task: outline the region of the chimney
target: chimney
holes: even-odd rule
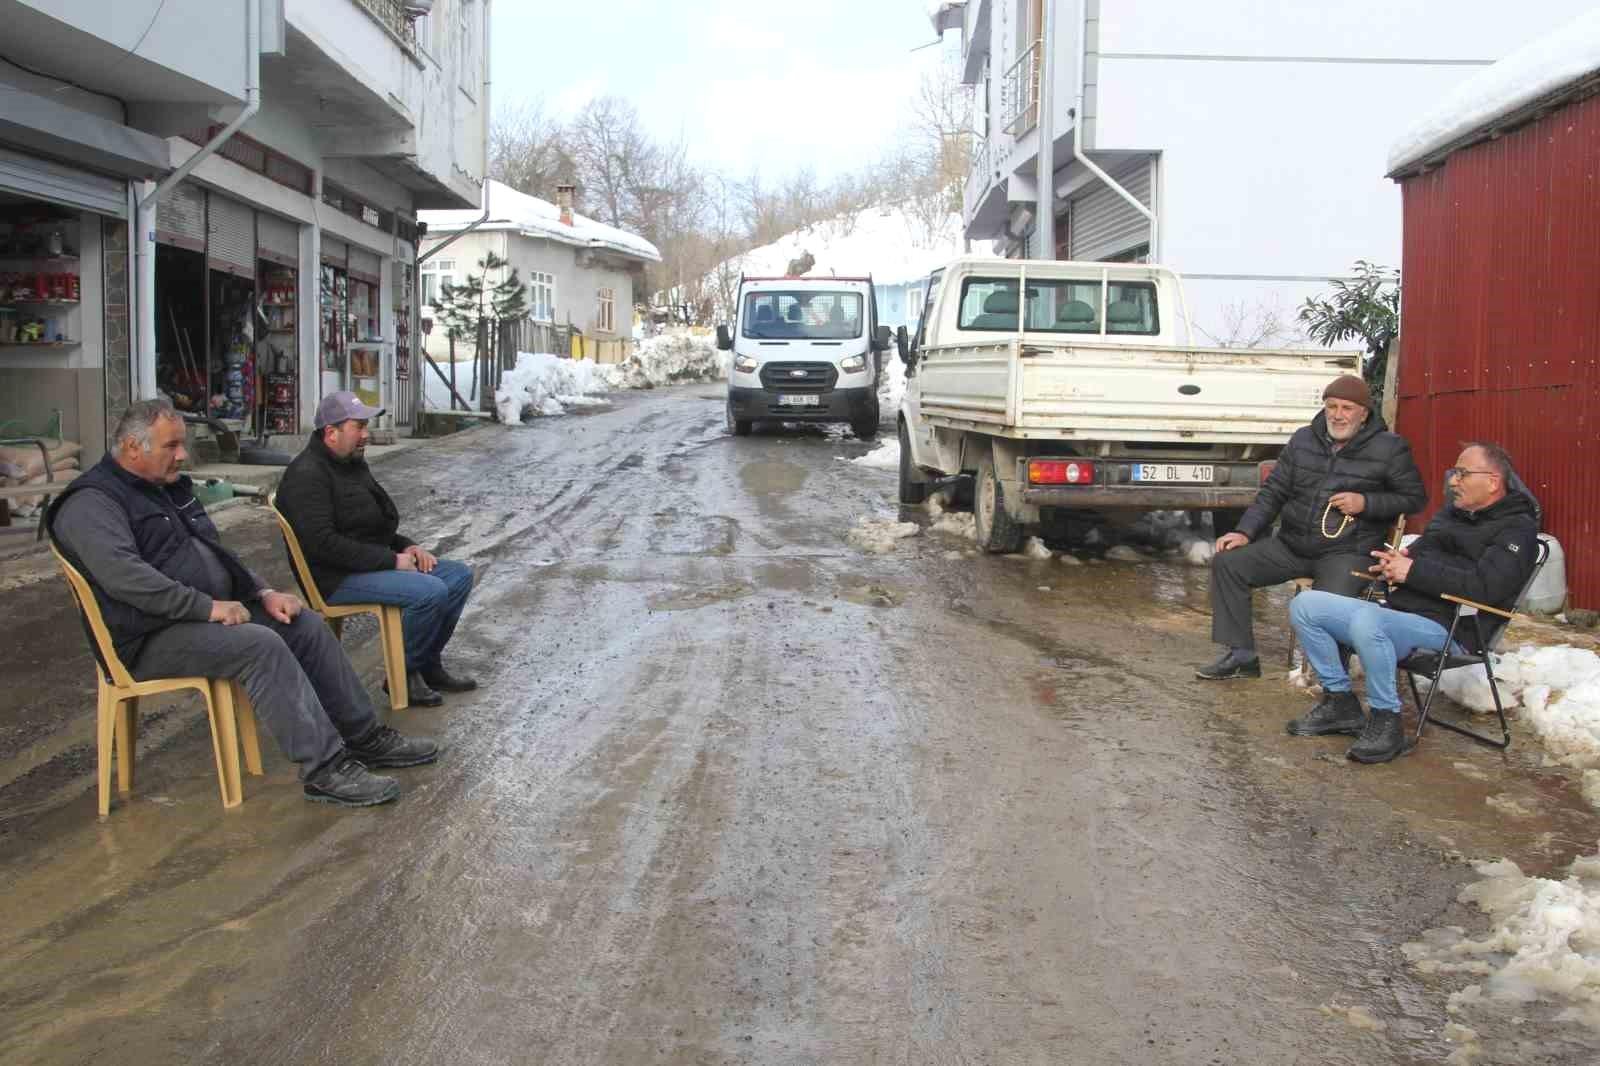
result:
[[[556,185],[556,199],[560,215],[560,221],[564,224],[570,226],[574,225],[573,212],[573,198],[575,190],[575,185],[568,183]]]

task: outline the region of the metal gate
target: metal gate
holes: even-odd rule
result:
[[[1072,199],[1070,211],[1070,259],[1090,262],[1111,259],[1150,242],[1149,220],[1104,182],[1097,182],[1087,190]],[[1151,204],[1152,175],[1153,162],[1151,157],[1141,157],[1108,172],[1124,188],[1147,207]]]
[[[211,269],[244,277],[255,277],[255,224],[254,211],[244,203],[210,192],[208,200],[207,232],[208,236],[207,251],[208,262]]]
[[[156,238],[158,242],[203,252],[206,244],[206,200],[204,191],[198,186],[188,182],[180,182],[161,196],[158,202],[156,217]]]
[[[0,148],[0,190],[114,217],[126,217],[128,183],[124,180],[107,177]]]

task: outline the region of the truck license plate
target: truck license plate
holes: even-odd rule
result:
[[[780,394],[778,400],[779,406],[819,406],[821,397],[813,394]]]
[[[1213,479],[1213,467],[1209,465],[1183,464],[1140,463],[1133,466],[1133,480],[1141,482],[1192,483],[1211,483]]]

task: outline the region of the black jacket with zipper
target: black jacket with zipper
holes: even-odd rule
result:
[[[415,543],[398,533],[399,517],[395,504],[373,475],[365,459],[340,460],[328,450],[319,431],[288,466],[277,490],[276,505],[294,530],[322,596],[330,596],[349,573],[396,569],[396,556]]]
[[[1514,490],[1495,504],[1477,511],[1467,511],[1448,504],[1434,516],[1424,533],[1406,549],[1413,561],[1404,583],[1389,588],[1388,607],[1431,618],[1448,630],[1457,606],[1439,597],[1447,593],[1510,611],[1533,571],[1538,554],[1536,506],[1528,496]],[[1455,638],[1470,649],[1479,650],[1475,625],[1468,623],[1459,628]]]
[[[1390,430],[1374,411],[1353,438],[1335,451],[1324,413],[1319,412],[1310,424],[1296,431],[1278,457],[1277,464],[1235,529],[1256,541],[1280,519],[1278,535],[1295,554],[1308,559],[1336,552],[1366,553],[1384,543],[1396,519],[1403,514],[1416,514],[1426,507],[1427,493],[1407,441]],[[1342,492],[1356,492],[1365,496],[1365,509],[1336,536],[1344,516],[1328,507],[1331,497]]]

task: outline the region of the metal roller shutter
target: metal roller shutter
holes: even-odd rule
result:
[[[156,238],[159,242],[204,252],[206,243],[205,194],[199,187],[188,182],[181,182],[162,195],[157,204],[156,223]]]
[[[127,181],[95,174],[0,148],[0,190],[115,217],[127,217]]]
[[[381,283],[381,261],[378,254],[352,245],[349,254],[349,273],[351,277],[376,285]]]
[[[299,261],[299,227],[296,223],[263,213],[257,213],[257,234],[258,246],[257,253],[259,257],[285,266],[296,267]]]
[[[1108,259],[1150,242],[1149,221],[1120,195],[1102,182],[1096,182],[1091,188],[1073,199],[1071,207],[1070,259],[1092,261]],[[1146,206],[1151,204],[1151,159],[1145,156],[1108,173],[1124,188]]]
[[[321,244],[321,259],[323,263],[339,267],[346,267],[348,260],[349,248],[346,242],[333,239],[324,235]]]
[[[248,277],[255,276],[255,226],[254,211],[243,203],[211,192],[208,197],[207,255],[211,269]]]

